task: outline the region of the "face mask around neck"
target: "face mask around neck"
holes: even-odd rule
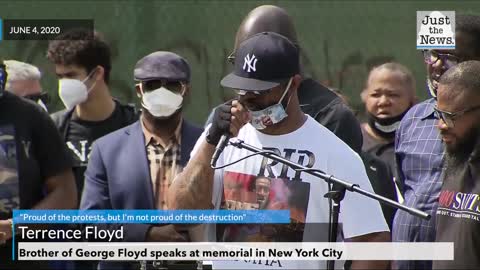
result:
[[[262,130],[269,126],[276,124],[280,122],[288,116],[285,110],[290,102],[290,97],[284,109],[282,102],[288,91],[291,85],[293,78],[290,78],[287,86],[282,96],[279,101],[275,104],[268,107],[262,110],[256,111],[250,111],[251,119],[250,123],[258,130]]]
[[[396,130],[397,130],[400,125],[401,120],[405,115],[408,112],[408,108],[406,111],[399,115],[394,117],[386,118],[379,118],[373,115],[374,114],[367,113],[368,120],[368,124],[374,131],[376,133],[380,136],[385,138],[388,139],[394,138]]]

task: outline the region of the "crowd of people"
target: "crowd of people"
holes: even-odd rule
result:
[[[4,60],[0,70],[0,258],[10,258],[12,247],[12,209],[155,209],[164,210],[187,209],[290,209],[290,225],[237,224],[217,225],[103,224],[109,230],[123,225],[127,242],[241,241],[303,241],[326,242],[326,233],[317,225],[329,222],[330,201],[322,195],[331,190],[329,183],[259,155],[238,161],[251,153],[231,146],[226,146],[215,164],[223,169],[212,169],[211,161],[216,147],[225,135],[277,154],[302,166],[323,171],[375,193],[428,213],[433,217],[427,221],[355,193],[346,192],[339,218],[342,225],[338,241],[365,242],[455,242],[454,261],[351,261],[344,264],[345,269],[476,269],[480,267],[480,198],[480,16],[456,14],[455,50],[423,50],[421,60],[427,69],[426,89],[416,89],[416,81],[408,67],[396,62],[381,63],[370,70],[360,97],[365,105],[366,121],[361,124],[349,107],[348,98],[304,75],[300,59],[301,48],[292,17],[281,7],[266,5],[256,8],[247,14],[237,30],[233,51],[228,58],[232,71],[220,81],[221,86],[235,91],[237,97],[213,108],[203,128],[184,119],[183,110],[191,91],[198,91],[191,83],[191,67],[186,59],[173,52],[155,51],[138,60],[132,73],[140,107],[122,103],[111,95],[109,84],[111,71],[111,48],[99,33],[80,29],[70,31],[49,42],[47,58],[54,65],[59,87],[58,94],[66,109],[48,115],[48,94],[42,91],[40,70],[33,65],[13,60]],[[138,262],[80,262],[61,264],[46,261],[30,262],[1,259],[0,269],[138,269]],[[325,269],[326,261],[291,261],[280,260],[269,263],[268,268],[285,269]],[[160,261],[148,262],[150,269],[197,269],[197,261]],[[213,261],[213,269],[243,269],[263,267],[259,261]],[[416,91],[429,91],[430,99],[418,103]]]

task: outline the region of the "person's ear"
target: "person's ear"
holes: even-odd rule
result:
[[[92,76],[95,81],[98,81],[103,79],[104,81],[105,79],[105,71],[104,67],[100,66],[96,66],[94,72],[93,76]]]
[[[184,98],[189,96],[190,94],[191,88],[191,84],[186,82],[185,84],[184,82],[184,91],[183,96]]]
[[[141,98],[142,97],[141,84],[142,83],[137,83],[136,85],[135,83],[135,87],[136,93],[138,98]]]
[[[367,95],[367,89],[363,89],[363,90],[360,94],[361,99],[363,103],[366,103]]]
[[[415,104],[417,104],[419,100],[417,96],[415,95],[412,99],[412,105],[411,103],[412,108]]]
[[[293,91],[297,91],[300,86],[301,83],[303,79],[302,78],[300,74],[296,74],[292,79],[291,87],[290,88],[295,90]]]

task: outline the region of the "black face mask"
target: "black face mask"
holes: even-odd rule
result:
[[[401,119],[403,118],[408,111],[408,109],[405,111],[397,116],[389,118],[379,118],[369,113],[367,113],[368,120],[368,124],[376,134],[386,139],[392,139],[395,137],[395,133],[398,128],[400,124]]]

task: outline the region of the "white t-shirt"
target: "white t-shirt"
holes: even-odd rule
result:
[[[249,241],[254,242],[328,242],[327,226],[329,218],[329,204],[324,194],[328,192],[328,186],[325,181],[304,172],[296,172],[292,169],[262,156],[257,155],[225,168],[215,171],[212,201],[216,209],[289,209],[291,213],[291,224],[274,227],[266,225],[238,225],[227,227],[220,241],[237,242]],[[294,162],[310,168],[319,169],[342,180],[357,184],[363,189],[372,192],[373,190],[360,157],[333,133],[309,116],[302,127],[288,134],[271,136],[263,134],[248,123],[241,129],[237,138],[253,146],[274,151]],[[376,232],[389,231],[378,201],[347,191],[344,199],[341,203],[341,210],[339,221],[343,227],[343,238],[350,238]],[[275,261],[251,262],[241,261],[213,261],[214,269],[326,269],[326,261]],[[252,153],[244,149],[227,146],[217,162],[217,167],[233,162]],[[208,241],[215,241],[215,227],[210,225],[207,230]],[[194,153],[205,135],[202,135],[192,153]]]

